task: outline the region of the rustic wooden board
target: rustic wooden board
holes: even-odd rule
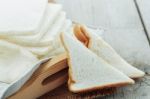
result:
[[[109,96],[104,97],[103,99],[150,99],[150,60],[150,48],[147,37],[146,37],[143,25],[136,7],[135,4],[134,0],[55,0],[58,2],[64,5],[64,9],[67,13],[68,17],[75,21],[82,23],[84,23],[89,26],[99,28],[97,27],[101,27],[105,29],[104,39],[114,47],[118,53],[130,63],[145,71],[147,75],[143,78],[137,81],[135,85],[130,86],[122,88],[119,88],[116,93]],[[50,98],[76,98],[76,94],[75,96],[71,94],[70,93],[65,86],[61,86],[61,87],[53,91],[48,93],[40,98],[42,99],[45,98],[49,99]],[[150,22],[150,20],[147,15],[146,21]],[[150,7],[150,6],[148,4],[146,5]],[[144,14],[146,13],[141,13]]]

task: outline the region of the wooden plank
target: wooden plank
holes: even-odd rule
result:
[[[125,29],[142,28],[141,24],[139,20],[138,13],[137,15],[136,9],[134,5],[134,2],[131,0],[95,0],[91,0],[92,4],[93,8],[94,18],[95,19],[94,22],[96,26],[101,26],[107,29],[116,29],[121,28]],[[95,2],[97,3],[94,3]]]
[[[141,16],[144,26],[145,24],[146,31],[148,34],[149,39],[150,37],[150,0],[136,0],[136,2],[138,6]]]
[[[56,0],[64,5],[64,8],[67,13],[68,17],[72,19],[81,23],[85,23],[87,25],[95,27],[101,27],[105,28],[105,34],[103,35],[104,39],[114,47],[119,54],[129,62],[134,65],[146,72],[146,76],[138,81],[136,81],[136,83],[137,84],[122,88],[119,88],[115,94],[108,96],[107,96],[102,99],[150,99],[150,93],[149,95],[150,89],[150,60],[149,62],[150,56],[150,50],[148,42],[142,25],[135,5],[133,0]],[[40,99],[46,98],[50,98],[54,97],[54,99],[57,98],[69,98],[73,99],[77,97],[76,96],[72,96],[69,91],[66,91],[68,87],[61,86],[61,87],[53,91],[48,93],[44,96],[39,98],[42,98]]]
[[[96,27],[112,28],[125,28],[129,29],[138,28],[142,28],[141,23],[138,16],[133,0],[74,0],[76,1],[70,0],[55,0],[62,4],[63,4],[64,9],[67,13],[68,17],[72,19],[73,20],[90,25],[94,25]]]
[[[57,1],[59,3],[63,4],[63,7],[66,12],[67,12],[68,18],[70,18],[75,21],[87,24],[93,24],[93,16],[92,12],[93,12],[91,8],[91,0],[54,0]]]

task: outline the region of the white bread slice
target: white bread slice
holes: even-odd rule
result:
[[[44,18],[46,9],[47,9],[48,1],[49,0],[0,0],[0,31],[0,35],[27,35],[36,34],[39,29],[42,25],[42,22]]]
[[[106,61],[111,65],[125,74],[129,77],[134,78],[136,78],[143,77],[145,73],[142,71],[132,66],[128,63],[119,55],[117,53],[110,45],[103,40],[100,36],[95,33],[93,33],[89,32],[87,28],[86,27],[86,26],[81,25],[80,28],[81,32],[82,30],[82,35],[84,34],[89,40],[88,48],[100,57],[102,58]]]
[[[42,38],[45,33],[47,33],[49,29],[53,28],[55,27],[53,27],[56,22],[57,24],[59,20],[63,20],[64,22],[65,18],[65,12],[61,12],[62,6],[58,4],[51,4],[49,3],[47,10],[47,11],[44,22],[43,23],[40,29],[37,34],[33,35],[19,35],[15,36],[17,35],[11,36],[4,36],[3,38],[11,42],[25,46],[37,46],[37,45],[39,46],[42,45],[38,43],[41,38]]]
[[[40,42],[40,43],[49,44],[50,40],[54,39],[55,38],[60,36],[58,35],[62,32],[65,32],[66,31],[70,28],[72,23],[71,22],[70,20],[66,19],[65,20],[65,16],[64,18],[60,19],[54,24],[52,28],[50,28],[48,32],[43,36]]]
[[[99,57],[87,48],[80,42],[74,37],[67,34],[62,34],[61,37],[63,44],[67,52],[68,56],[69,73],[69,77],[68,84],[70,91],[74,92],[75,93],[87,91],[91,91],[93,90],[120,86],[120,85],[133,84],[134,82],[133,80],[129,78],[124,74],[108,64],[101,58]]]
[[[33,54],[26,50],[19,47],[19,46],[9,43],[5,41],[0,40],[0,54],[1,52],[0,57],[0,82],[11,83],[16,80],[20,77],[33,66],[38,62],[38,60]]]
[[[72,24],[70,20],[66,20],[66,21],[63,25],[60,30],[56,28],[56,30],[55,28],[52,34],[49,34],[46,36],[50,35],[48,36],[53,37],[49,40],[50,39],[45,39],[45,42],[42,43],[52,44],[49,46],[49,51],[48,49],[47,53],[45,53],[41,56],[39,57],[41,58],[45,58],[53,56],[56,56],[65,52],[65,50],[61,43],[60,37],[60,33],[63,32],[70,32],[71,31],[70,28],[72,28]]]
[[[49,51],[53,51],[53,46],[47,46],[45,47],[25,47],[27,50],[34,54],[37,58],[41,58],[43,56],[47,55]]]
[[[61,32],[65,32],[69,30],[71,28],[71,24],[70,20],[65,20],[65,23],[60,22],[62,21],[56,22],[61,24],[64,25],[60,27],[62,28],[60,29],[57,28],[59,24],[56,25],[55,23],[55,27],[54,25],[52,29],[53,32],[48,32],[50,33],[45,35],[47,35],[47,39],[45,39],[45,42],[41,42],[45,44],[46,43],[49,45],[47,46],[31,47],[30,46],[24,47],[27,49],[39,58],[41,59],[42,58],[48,57],[55,56],[64,52],[66,51],[63,49],[62,50],[63,46],[62,47],[61,43],[60,39],[58,35],[60,35]],[[42,40],[44,40],[43,38]]]

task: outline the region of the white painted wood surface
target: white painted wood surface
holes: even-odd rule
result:
[[[136,0],[137,2],[137,4],[139,8],[141,15],[142,18],[146,29],[148,33],[150,39],[150,0]]]
[[[103,99],[150,99],[150,47],[148,43],[148,40],[145,34],[144,28],[143,26],[136,7],[135,4],[134,0],[55,0],[59,3],[63,4],[64,9],[67,13],[68,17],[69,18],[75,21],[86,24],[86,25],[98,28],[101,27],[105,29],[104,39],[114,47],[119,54],[132,64],[145,71],[146,72],[146,76],[138,81],[137,81],[135,85],[130,86],[118,89],[117,93],[113,94],[114,95],[104,97]],[[149,33],[150,35],[150,0],[137,0],[140,7],[141,13]]]
[[[146,53],[150,53],[150,48],[142,25],[136,8],[133,0],[55,0],[59,3],[63,4],[64,9],[67,13],[68,17],[75,21],[86,24],[86,25],[96,27],[101,27],[105,29],[106,31],[104,35],[105,40],[111,44],[117,51],[117,52],[129,62],[137,66],[146,65],[150,65],[150,60],[149,62],[150,56]]]

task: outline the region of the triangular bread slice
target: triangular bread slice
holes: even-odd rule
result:
[[[106,88],[113,87],[121,86],[122,85],[133,84],[134,82],[133,80],[129,78],[124,74],[108,64],[102,59],[95,54],[87,48],[80,42],[74,37],[70,35],[66,34],[61,34],[61,36],[62,42],[67,52],[68,56],[69,73],[69,77],[68,84],[70,91],[74,92],[75,93],[89,91]]]
[[[95,33],[92,33],[87,30],[89,29],[85,27],[87,26],[80,25],[80,26],[78,25],[73,28],[78,30],[80,29],[80,32],[76,32],[76,30],[75,31],[75,35],[79,35],[82,34],[82,36],[80,36],[81,38],[84,34],[85,37],[89,39],[88,46],[88,48],[100,57],[104,59],[106,61],[111,65],[117,69],[121,71],[128,76],[132,78],[136,78],[143,77],[145,73],[142,71],[132,66],[128,63],[119,55],[117,53],[110,45],[103,40],[100,36]],[[75,36],[77,37],[79,38],[79,36]]]

